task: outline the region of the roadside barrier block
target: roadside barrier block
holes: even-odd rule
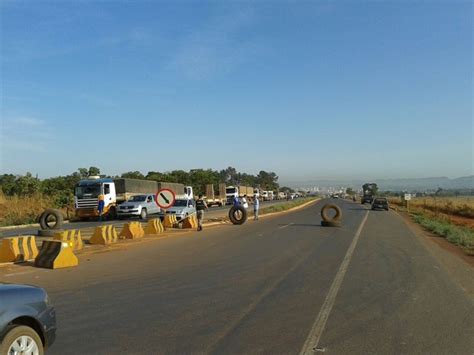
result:
[[[165,214],[163,222],[164,228],[173,228],[178,222],[175,214]]]
[[[187,217],[183,220],[182,227],[184,229],[195,229],[198,227],[197,216],[194,214]]]
[[[2,239],[2,243],[0,245],[0,262],[17,262],[30,260],[35,258],[38,254],[38,250],[36,246],[36,241],[34,236],[23,236],[21,237],[16,237],[6,238]]]
[[[150,235],[159,234],[164,232],[164,227],[159,218],[155,219],[149,220],[145,229],[145,233],[146,235]]]
[[[118,238],[117,232],[114,226],[112,225],[107,225],[105,226],[100,226],[96,227],[92,236],[89,240],[90,245],[91,244],[98,244],[105,245],[117,242]]]
[[[68,242],[63,242],[55,240],[51,240],[47,241],[43,241],[41,249],[38,255],[35,260],[35,266],[38,267],[54,269],[78,266],[78,260],[76,256],[73,252],[72,248]]]
[[[129,239],[133,239],[140,238],[144,236],[145,232],[140,222],[131,222],[124,224],[124,225],[120,234],[120,238]]]
[[[74,251],[83,249],[83,242],[80,231],[76,230],[72,229],[74,230],[67,230],[62,232],[56,233],[53,239],[59,241],[68,243]]]

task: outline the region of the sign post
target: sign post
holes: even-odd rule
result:
[[[408,215],[410,213],[409,208],[409,202],[411,199],[411,194],[407,193],[404,194],[404,199],[406,202],[407,211]]]
[[[166,210],[174,205],[176,199],[175,192],[170,189],[165,188],[158,190],[158,191],[155,196],[155,199],[157,206],[164,210],[164,217],[166,214]]]

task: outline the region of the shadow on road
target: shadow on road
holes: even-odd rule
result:
[[[321,227],[321,225],[319,224],[300,224],[294,223],[296,224],[291,224],[287,226],[289,227]],[[280,226],[284,226],[284,224],[280,224]]]

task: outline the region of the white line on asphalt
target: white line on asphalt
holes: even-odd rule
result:
[[[289,223],[289,224],[278,227],[278,229],[283,229],[290,226],[294,224],[293,222],[291,223]]]
[[[352,256],[360,236],[362,230],[366,222],[369,213],[367,211],[349,247],[331,286],[321,309],[302,348],[300,352],[300,355],[314,354],[318,347],[321,336],[324,330],[331,311],[335,302],[336,297],[340,288]]]

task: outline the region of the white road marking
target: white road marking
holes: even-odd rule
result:
[[[293,222],[291,223],[289,223],[289,224],[278,227],[278,229],[283,229],[290,226],[294,224]]]
[[[331,286],[321,309],[302,348],[299,355],[315,354],[315,351],[319,351],[318,345],[322,334],[324,330],[331,311],[340,288],[352,256],[360,236],[362,230],[365,224],[369,214],[369,212],[367,211],[349,247]]]

